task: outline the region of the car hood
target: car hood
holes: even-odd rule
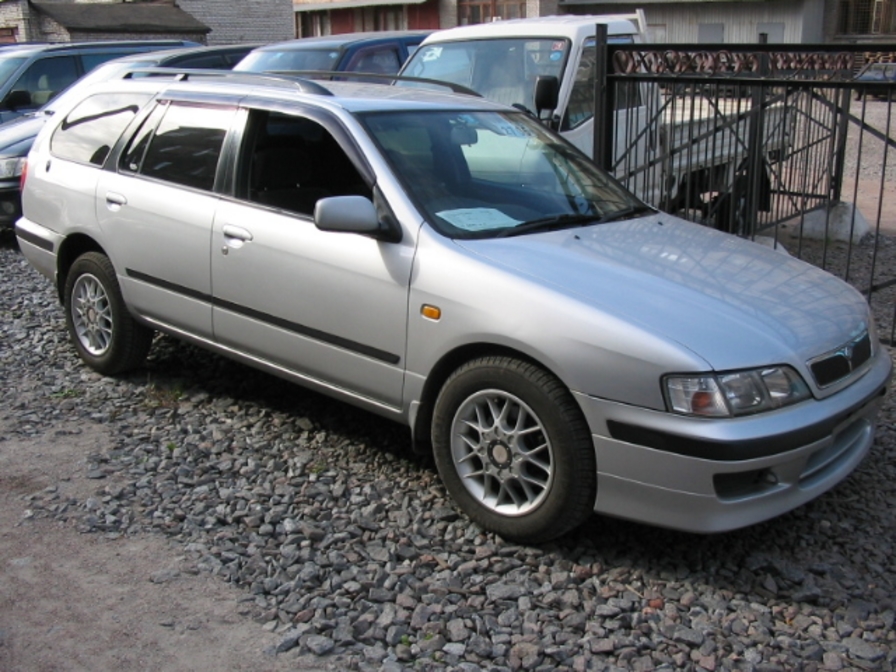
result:
[[[46,122],[49,116],[43,113],[22,116],[0,125],[0,156],[26,156],[36,136]]]
[[[803,365],[807,360],[836,348],[867,327],[868,307],[862,296],[852,287],[832,275],[779,251],[664,214],[646,218],[511,238],[459,241],[460,246],[497,264],[649,332],[675,341],[706,361],[716,371],[784,363]]]

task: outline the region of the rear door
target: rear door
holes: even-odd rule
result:
[[[123,150],[116,169],[104,172],[97,186],[97,218],[128,302],[140,314],[170,329],[211,339],[211,278],[209,254],[212,224],[219,198],[215,191],[216,177],[225,139],[236,112],[236,106],[202,104],[179,101],[163,101],[148,116]]]

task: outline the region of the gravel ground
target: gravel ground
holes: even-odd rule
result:
[[[195,568],[242,587],[260,632],[276,635],[273,656],[317,654],[341,669],[374,670],[763,670],[892,670],[896,661],[896,485],[896,410],[889,399],[871,455],[847,481],[812,503],[773,521],[728,534],[699,537],[598,517],[561,541],[538,547],[514,546],[476,528],[455,512],[432,466],[408,453],[409,436],[404,428],[165,337],[158,338],[145,368],[127,377],[104,378],[84,368],[67,342],[62,313],[47,282],[28,266],[14,245],[0,246],[0,384],[5,393],[0,415],[19,437],[33,437],[88,421],[100,424],[115,437],[115,449],[89,456],[86,476],[96,480],[96,495],[84,499],[64,498],[53,487],[24,498],[29,514],[108,536],[167,535]],[[893,267],[896,245],[881,246]]]

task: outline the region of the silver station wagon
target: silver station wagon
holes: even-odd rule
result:
[[[445,487],[463,512],[479,525],[512,540],[534,543],[562,535],[596,512],[688,531],[713,532],[754,524],[801,505],[842,481],[870,451],[878,411],[891,377],[892,359],[879,343],[866,300],[845,282],[785,254],[654,211],[636,199],[576,150],[523,113],[470,96],[378,85],[233,75],[166,80],[148,77],[95,85],[46,124],[29,156],[18,242],[29,261],[56,284],[74,346],[87,365],[108,375],[141,366],[157,329],[407,424],[416,450],[431,451]]]

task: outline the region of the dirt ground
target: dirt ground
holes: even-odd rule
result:
[[[0,672],[112,671],[186,671],[300,670],[320,672],[330,668],[287,652],[278,656],[266,653],[279,639],[243,613],[247,594],[207,574],[194,574],[176,547],[159,535],[109,539],[97,534],[81,534],[72,526],[29,515],[27,496],[50,487],[83,501],[107,483],[87,479],[86,455],[104,450],[109,441],[100,425],[85,423],[62,436],[48,435],[26,442],[12,437],[0,419],[0,456]]]

